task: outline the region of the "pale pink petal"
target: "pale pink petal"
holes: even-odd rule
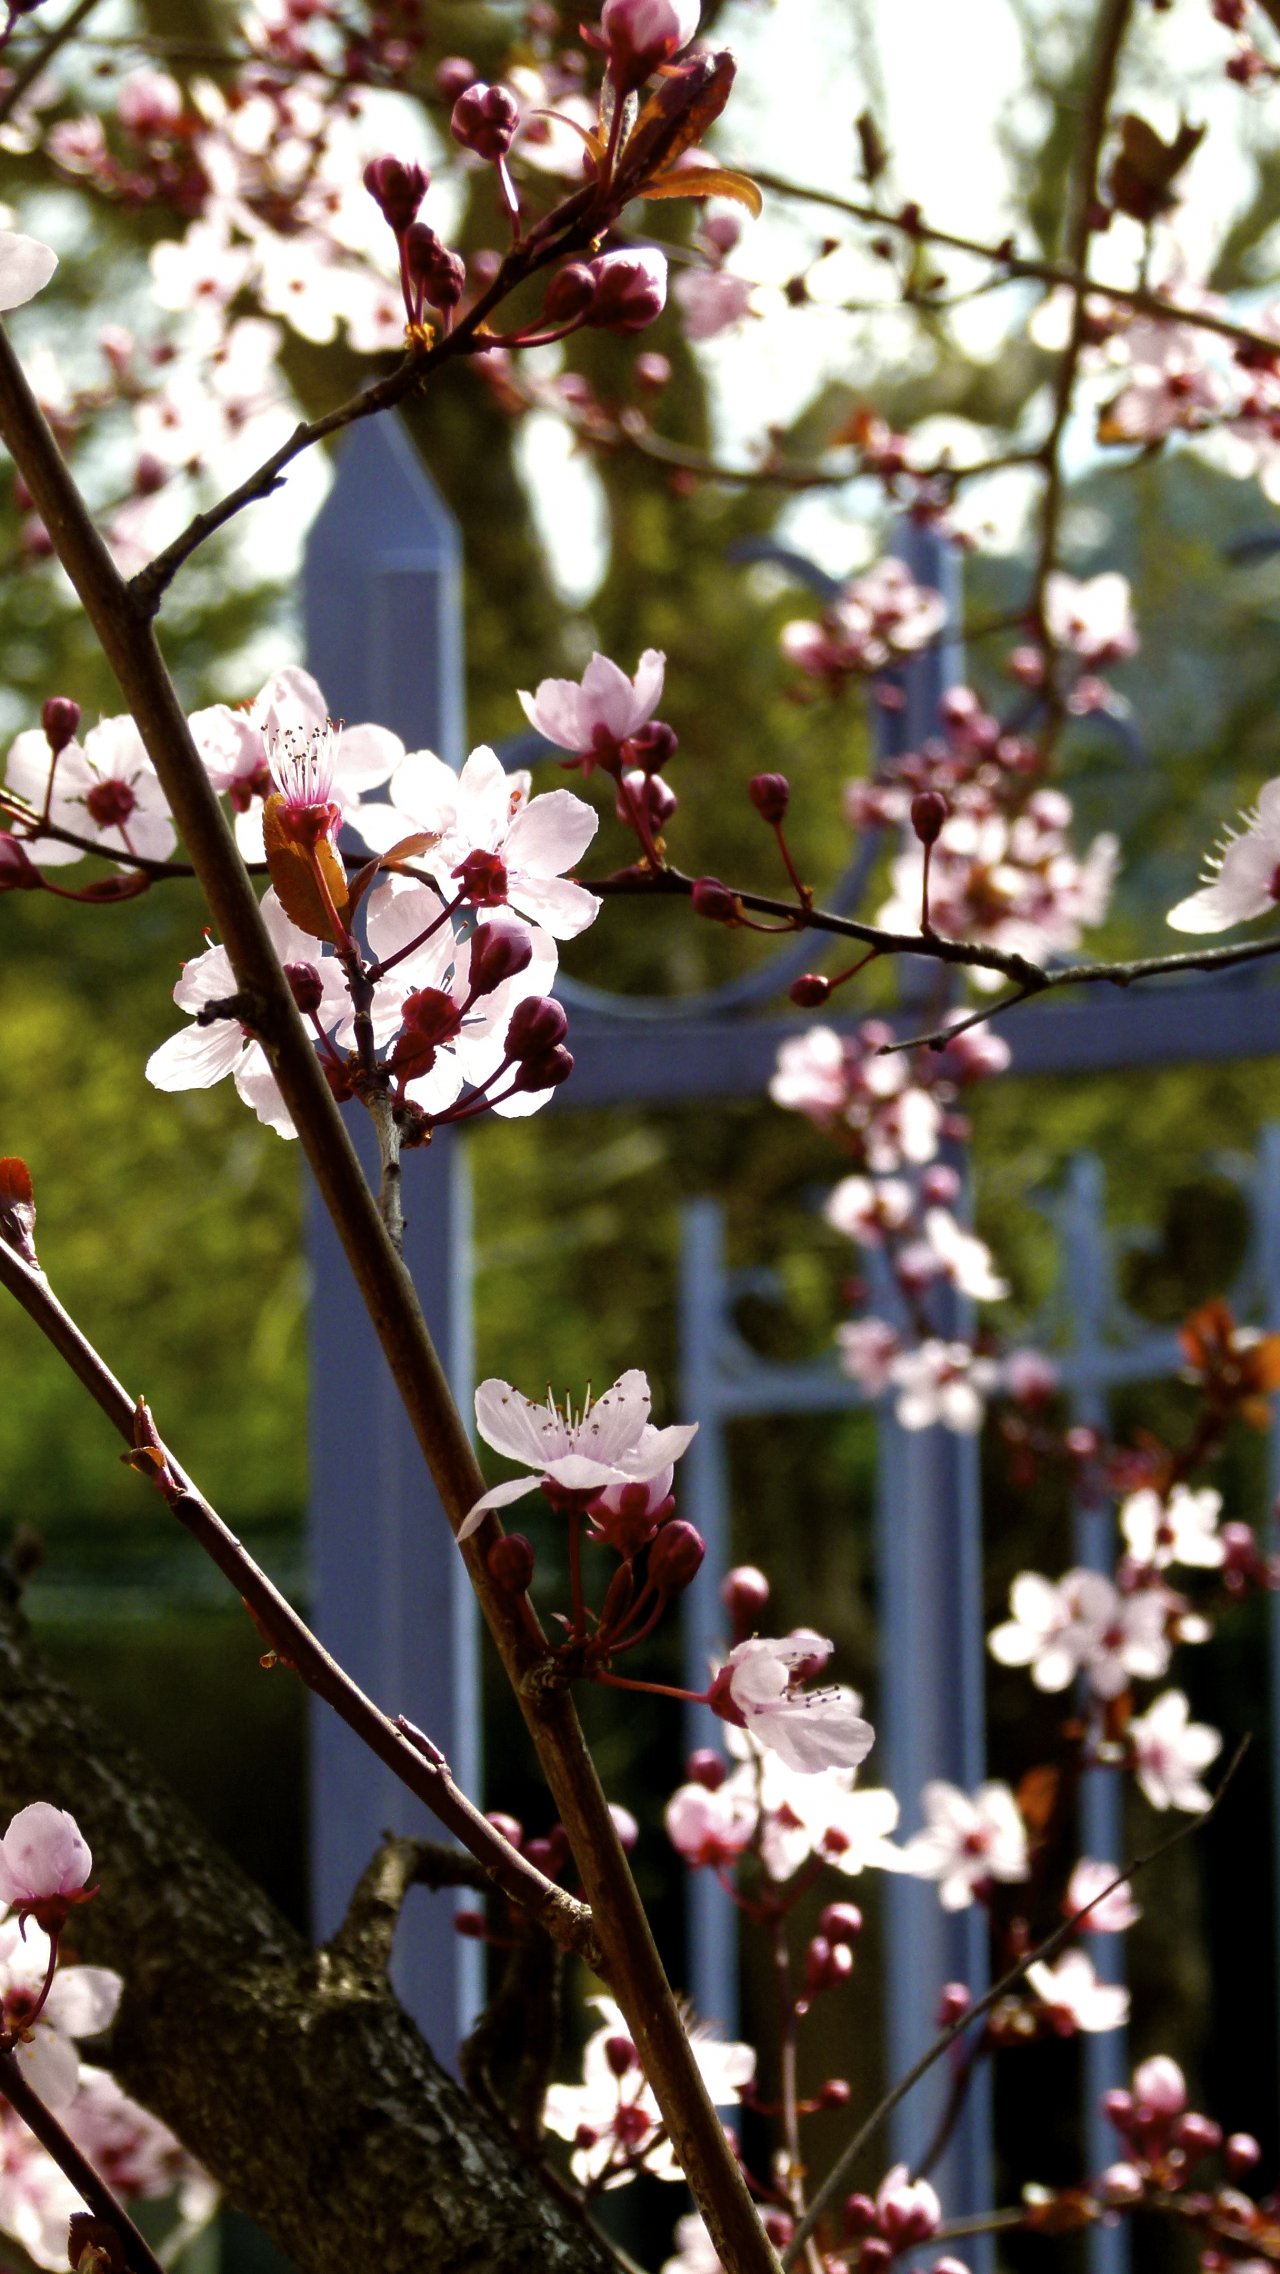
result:
[[[584,888],[562,877],[532,877],[523,875],[509,878],[509,904],[519,913],[540,926],[555,939],[566,940],[580,936],[596,918],[601,905],[600,900]]]
[[[637,1445],[650,1413],[651,1395],[646,1375],[640,1369],[629,1369],[593,1403],[583,1424],[575,1434],[578,1447],[601,1461],[616,1463],[619,1455]]]
[[[192,1025],[167,1040],[149,1057],[145,1069],[146,1080],[162,1091],[174,1092],[191,1088],[210,1088],[233,1070],[245,1045],[239,1024],[229,1020],[204,1028]]]
[[[74,2097],[79,2079],[79,2057],[71,2040],[52,2027],[37,2022],[33,2035],[16,2046],[16,2055],[27,2081],[47,2107],[58,2110],[66,2107]]]
[[[582,681],[582,707],[592,725],[601,724],[614,740],[621,741],[634,732],[645,719],[643,704],[638,701],[633,683],[626,673],[608,657],[596,652],[585,669]]]
[[[58,263],[58,257],[51,248],[37,240],[18,232],[0,231],[0,311],[7,311],[27,302],[48,284]]]
[[[239,1065],[232,1070],[237,1091],[245,1102],[250,1105],[260,1122],[273,1129],[282,1137],[292,1140],[296,1133],[267,1058],[257,1043],[250,1045]]]
[[[681,1457],[696,1434],[699,1424],[673,1425],[662,1428],[646,1427],[641,1445],[614,1456],[614,1466],[633,1481],[644,1482],[658,1475]]]
[[[578,861],[596,834],[600,818],[593,807],[566,789],[548,791],[531,800],[517,815],[506,835],[503,857],[509,870],[520,870],[538,877],[548,878],[561,875]]]
[[[477,1426],[483,1439],[504,1456],[543,1469],[547,1459],[568,1449],[568,1437],[564,1426],[546,1405],[536,1405],[508,1383],[498,1378],[488,1378],[479,1385],[474,1396]]]
[[[590,747],[590,731],[585,722],[585,707],[582,687],[568,679],[547,679],[540,682],[534,696],[521,689],[519,699],[526,716],[537,731],[553,744],[570,751],[584,751]]]
[[[536,1489],[538,1480],[532,1475],[494,1486],[473,1505],[455,1536],[460,1540],[466,1539],[476,1530],[489,1510],[508,1505]]]
[[[335,778],[340,799],[348,792],[358,793],[386,782],[404,758],[404,742],[390,730],[370,723],[344,729],[337,734],[335,750]]]
[[[112,1970],[94,1966],[77,1965],[58,1969],[44,2011],[44,2016],[54,2028],[71,2037],[89,2037],[97,2035],[110,2026],[115,2017],[123,1987],[122,1978]]]
[[[453,769],[432,752],[424,750],[408,754],[396,770],[391,783],[390,795],[393,805],[418,828],[443,831],[450,826],[456,806],[458,778]],[[402,826],[401,835],[409,833]]]

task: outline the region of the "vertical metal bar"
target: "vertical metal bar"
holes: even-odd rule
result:
[[[725,1622],[719,1588],[730,1561],[730,1499],[725,1429],[717,1398],[719,1354],[725,1320],[726,1290],[723,1212],[717,1201],[701,1198],[682,1209],[679,1302],[681,1415],[698,1419],[699,1429],[682,1461],[679,1476],[680,1511],[701,1533],[708,1550],[696,1579],[682,1598],[684,1682],[692,1690],[705,1689],[711,1656],[723,1645]],[[697,1870],[688,1876],[686,1919],[689,1989],[698,2015],[716,2022],[727,2036],[736,2036],[738,2023],[738,1920],[734,1907],[709,1870]],[[711,1744],[713,1727],[703,1708],[689,1707],[685,1718],[689,1749]]]
[[[1272,1332],[1280,1330],[1280,1125],[1271,1123],[1262,1130],[1255,1174],[1255,1232],[1262,1285],[1263,1327]],[[1280,1888],[1280,1592],[1268,1595],[1268,1637],[1270,1728],[1270,1783],[1274,1937],[1278,1983],[1280,1978],[1280,1906],[1273,1891]],[[1280,1398],[1273,1398],[1267,1445],[1268,1524],[1263,1537],[1264,1551],[1280,1552]]]
[[[414,1720],[443,1748],[464,1788],[478,1793],[481,1764],[476,1619],[471,1589],[338,1245],[313,1198],[310,1211],[312,1271],[310,1548],[316,1620],[322,1637],[379,1703]],[[304,579],[308,660],[336,717],[377,722],[458,764],[462,754],[461,552],[458,530],[403,433],[387,418],[363,423],[344,446],[334,486],[309,540]],[[353,1884],[386,1830],[427,1831],[428,1814],[322,1709],[312,1719],[311,1824],[314,1929],[324,1936],[338,1924]],[[465,1145],[438,1136],[425,1153],[405,1157],[406,1257],[456,1396],[468,1407],[473,1375],[470,1312],[470,1199]],[[415,1904],[401,1932],[394,1972],[398,1992],[446,2063],[479,2004],[481,1952],[454,1934],[447,1899]],[[352,1130],[371,1180],[377,1176],[376,1151],[366,1116],[352,1110]]]
[[[1107,1398],[1097,1376],[1097,1359],[1104,1347],[1111,1296],[1102,1166],[1096,1156],[1084,1152],[1070,1162],[1059,1236],[1070,1337],[1066,1356],[1072,1421],[1104,1432],[1108,1424]],[[1082,2115],[1087,2172],[1100,2172],[1112,2157],[1115,2140],[1100,2107],[1103,2093],[1122,2084],[1127,2070],[1127,2032],[1121,2029],[1081,2036]],[[1081,1852],[1093,1858],[1119,1863],[1124,1852],[1122,1782],[1114,1775],[1094,1772],[1083,1779],[1079,1809]],[[1094,1506],[1081,1497],[1072,1512],[1076,1564],[1111,1576],[1115,1568],[1114,1526],[1109,1506]],[[1125,2274],[1130,2258],[1128,2228],[1123,2221],[1112,2227],[1098,2225],[1088,2232],[1089,2274]],[[1092,1937],[1090,1953],[1101,1981],[1119,1985],[1125,1976],[1124,1937],[1111,1933]]]

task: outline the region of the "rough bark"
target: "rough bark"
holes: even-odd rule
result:
[[[617,2260],[445,2073],[395,1999],[359,1934],[330,1951],[314,1951],[235,1865],[208,1841],[178,1801],[38,1660],[7,1577],[0,1587],[0,1808],[5,1814],[39,1797],[72,1809],[93,1849],[100,1894],[73,1922],[82,1955],[120,1970],[126,1985],[109,2062],[125,2087],[158,2113],[306,2274],[603,2274],[617,2274]]]

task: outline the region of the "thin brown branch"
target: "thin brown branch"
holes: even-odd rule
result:
[[[330,1958],[344,1967],[381,1980],[388,1974],[400,1915],[411,1887],[422,1885],[434,1892],[461,1885],[485,1893],[492,1883],[490,1874],[475,1857],[435,1842],[388,1833],[362,1873],[351,1896],[342,1923],[325,1947]]]
[[[37,2096],[12,2049],[0,2053],[0,2093],[72,2184],[90,2212],[108,2225],[117,2235],[132,2274],[164,2274],[163,2268],[126,2210],[63,2127],[56,2114]]]
[[[237,987],[263,1001],[261,1041],[454,1533],[484,1491],[484,1479],[402,1260],[395,1252],[264,926],[258,903],[156,644],[151,600],[126,586],[96,529],[8,341],[0,331],[0,431],[103,647],[156,771],[231,961]],[[728,2274],[776,2274],[777,2262],[702,2078],[567,1688],[533,1621],[526,1625],[488,1570],[487,1555],[500,1530],[492,1515],[462,1546],[470,1578],[524,1715],[590,1905],[606,1978],[621,2008],[696,2202]]]
[[[98,0],[79,0],[62,23],[54,27],[22,61],[13,78],[0,94],[0,124],[8,120],[23,97],[59,51],[78,31],[98,4]]]
[[[1187,306],[1169,295],[1141,285],[1123,286],[1090,277],[1086,282],[1068,262],[1018,253],[1010,239],[995,243],[962,235],[929,224],[913,205],[896,212],[804,185],[777,174],[753,167],[753,177],[762,189],[844,214],[875,229],[893,231],[916,241],[933,244],[1001,266],[1011,279],[1024,279],[1075,292],[1085,287],[1090,294],[1159,320],[1202,330],[1275,357],[1276,338],[1214,311]]]
[[[162,1444],[157,1447],[178,1489],[168,1500],[173,1512],[233,1585],[272,1647],[464,1845],[496,1885],[532,1914],[552,1937],[595,1962],[598,1956],[589,1912],[512,1848],[457,1787],[446,1762],[431,1760],[358,1686],[335,1661]],[[136,1445],[137,1405],[53,1293],[45,1277],[0,1240],[0,1280],[64,1360],[128,1446]]]
[[[1206,1828],[1218,1811],[1251,1741],[1247,1735],[1238,1747],[1207,1809],[1178,1827],[1153,1848],[1128,1862],[1095,1896],[1008,1969],[990,1989],[937,2037],[931,2046],[869,2113],[814,2195],[808,2212],[781,2256],[784,2270],[792,2269],[827,2205],[846,2187],[863,2149],[882,2127],[890,2114],[956,2041],[1016,1986],[1031,1966],[1052,1959],[1099,1904],[1186,1839]]]

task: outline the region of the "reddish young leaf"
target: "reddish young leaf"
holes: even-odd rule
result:
[[[35,1207],[31,1177],[25,1161],[17,1157],[0,1157],[0,1240],[13,1249],[33,1268],[40,1269],[34,1241]]]
[[[653,96],[647,101],[623,149],[616,177],[616,188],[627,196],[636,196],[648,182],[669,169],[686,149],[696,146],[727,104],[737,68],[732,57],[726,52],[696,56],[665,71]]]
[[[349,906],[348,886],[344,868],[327,836],[321,838],[313,847],[305,848],[286,835],[280,817],[286,801],[277,794],[266,798],[263,816],[264,836],[269,874],[279,900],[288,918],[311,937],[333,943],[333,929],[312,861],[320,867],[334,909],[341,918]]]

